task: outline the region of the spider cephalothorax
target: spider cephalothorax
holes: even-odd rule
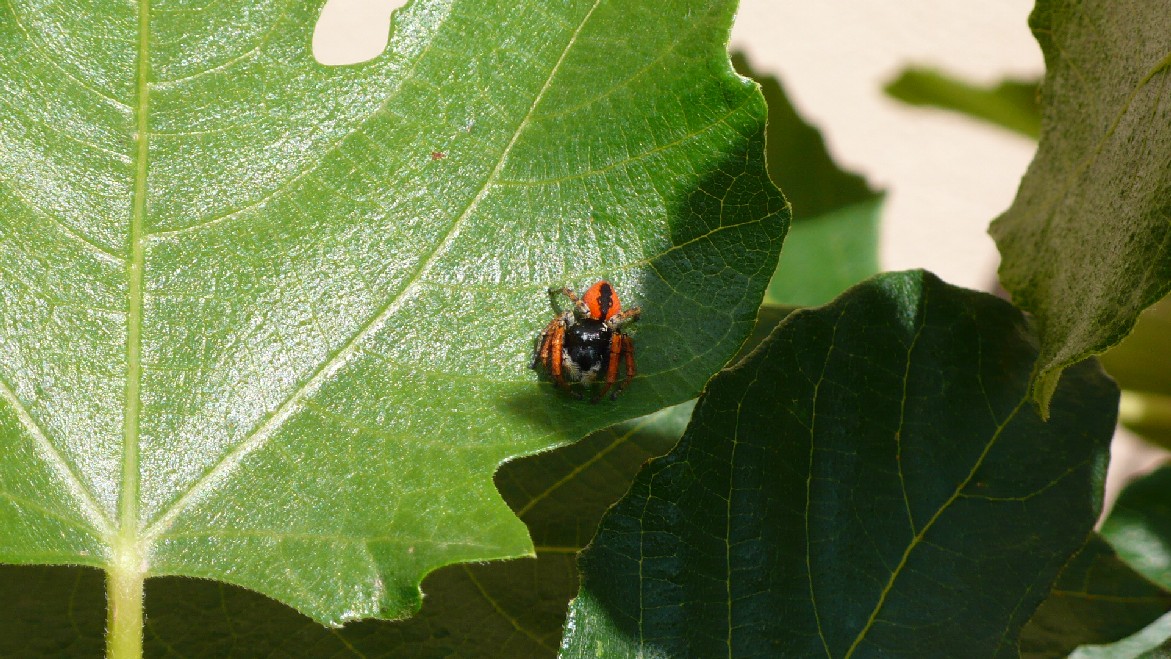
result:
[[[589,389],[594,382],[601,379],[603,386],[592,402],[599,401],[616,382],[620,361],[625,363],[626,377],[610,397],[615,398],[630,382],[636,373],[633,340],[622,331],[625,325],[639,317],[641,311],[637,307],[623,310],[614,288],[607,281],[599,281],[591,286],[580,298],[569,288],[560,291],[574,302],[574,310],[559,313],[543,331],[538,340],[533,366],[542,365],[560,388],[570,391],[570,382],[579,382]]]

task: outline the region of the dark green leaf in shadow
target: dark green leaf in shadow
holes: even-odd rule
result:
[[[1038,98],[1039,83],[1035,81],[1017,80],[1005,80],[992,87],[976,85],[956,78],[936,69],[909,66],[883,88],[889,96],[908,104],[933,107],[953,111],[989,122],[1035,139],[1039,136],[1041,119]]]
[[[735,364],[743,359],[762,343],[787,316],[797,310],[797,307],[765,303],[759,310],[757,322],[752,333],[739,352],[728,364]]]
[[[687,425],[696,401],[689,401],[594,433],[581,441],[549,452],[507,463],[497,473],[496,482],[504,498],[528,526],[539,554],[543,549],[572,556],[592,538],[604,511],[625,494],[639,469],[648,459],[666,454],[679,439]]]
[[[0,657],[102,657],[105,649],[104,631],[106,620],[104,588],[104,574],[93,568],[0,565]]]
[[[766,302],[791,306],[817,306],[828,302],[850,286],[878,272],[877,248],[879,219],[883,195],[870,189],[863,177],[843,170],[834,162],[819,131],[800,117],[776,78],[754,72],[743,54],[737,53],[732,58],[736,70],[760,83],[768,108],[768,123],[766,127],[766,151],[769,174],[784,190],[793,208],[793,220],[781,260],[766,293]]]
[[[1171,466],[1165,466],[1129,484],[1123,491],[1101,527],[1101,534],[1117,552],[1120,559],[1151,581],[1171,590]],[[1142,656],[1149,651],[1155,656],[1169,656],[1153,649],[1171,637],[1171,613],[1126,640],[1113,644],[1080,648],[1073,656],[1085,659],[1110,659]]]
[[[1050,593],[1022,631],[1019,645],[1022,657],[1028,659],[1043,659],[1065,657],[1080,645],[1112,643],[1134,634],[1171,609],[1171,593],[1143,577],[1119,558],[1111,546],[1095,533],[1062,570]]]
[[[529,527],[536,544],[537,558],[446,567],[432,573],[422,583],[426,596],[419,614],[404,621],[360,621],[338,629],[325,628],[270,598],[231,585],[202,580],[167,578],[148,580],[146,656],[347,656],[356,651],[368,657],[554,657],[569,600],[577,591],[576,551],[590,539],[605,509],[625,493],[637,470],[647,459],[666,453],[680,437],[695,404],[691,401],[593,434],[576,444],[503,465],[495,479],[506,500]],[[0,602],[7,603],[0,619],[0,657],[28,651],[28,656],[101,656],[105,603],[100,572],[80,568],[0,567]]]
[[[1043,121],[1039,147],[1011,207],[992,223],[990,230],[1002,255],[999,277],[1017,305],[1035,316],[1041,345],[1034,381],[1034,398],[1044,410],[1064,368],[1119,343],[1129,332],[1142,311],[1171,291],[1171,103],[1167,102],[1171,73],[1171,13],[1165,3],[1145,0],[1038,0],[1029,22],[1045,56],[1046,73],[1041,90]]]
[[[909,656],[1015,656],[1017,633],[1047,593],[1061,568],[1083,544],[1098,512],[1118,390],[1093,361],[1070,368],[1054,400],[1051,420],[1043,423],[1028,398],[1029,367],[1036,353],[1024,316],[1003,300],[946,285],[928,273],[884,274],[852,289],[828,306],[794,313],[749,358],[711,380],[677,449],[643,468],[629,494],[610,511],[580,561],[584,585],[571,607],[562,647],[565,656]]]
[[[883,200],[880,194],[870,199],[823,214],[794,221],[786,238],[786,249],[766,292],[765,302],[798,306],[817,306],[827,303],[846,289],[879,271],[877,256],[878,226]]]
[[[1171,654],[1167,647],[1167,640],[1171,635],[1171,614],[1166,614],[1139,632],[1121,641],[1104,645],[1088,645],[1080,647],[1069,655],[1072,659],[1167,659]]]

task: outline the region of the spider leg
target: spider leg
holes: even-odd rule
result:
[[[560,289],[560,292],[571,300],[575,305],[579,303],[579,298],[575,292],[567,287],[563,287],[565,288]],[[551,289],[551,292],[557,292],[556,289]]]
[[[571,300],[574,308],[574,313],[581,317],[589,317],[589,307],[579,297],[574,291],[567,287],[560,289],[549,289],[550,294],[554,295],[559,292]]]
[[[600,392],[595,397],[591,399],[591,402],[598,402],[607,392],[616,381],[619,363],[624,344],[622,335],[614,332],[611,337],[609,357],[605,377],[604,384]]]
[[[641,307],[635,307],[623,310],[613,316],[607,321],[607,325],[613,330],[621,330],[627,324],[638,319],[641,314]]]
[[[559,316],[553,319],[539,335],[533,361],[530,367],[535,369],[538,364],[540,364],[549,370],[550,362],[551,338],[558,325],[564,320]]]
[[[563,358],[563,346],[566,324],[562,318],[558,318],[554,323],[550,340],[549,353],[549,370],[554,381],[559,387],[567,391],[569,390],[569,386],[562,374]]]
[[[633,341],[628,335],[621,335],[622,347],[621,353],[624,357],[625,364],[626,376],[623,382],[613,394],[611,399],[615,399],[631,382],[637,372],[634,355],[634,346]]]
[[[538,337],[532,359],[529,369],[536,369],[539,364],[543,365],[547,362],[548,350],[549,329],[547,326]]]

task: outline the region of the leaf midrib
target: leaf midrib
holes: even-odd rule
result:
[[[134,109],[135,121],[135,166],[133,199],[129,227],[129,260],[127,264],[127,278],[126,383],[123,410],[122,472],[117,536],[113,541],[115,561],[124,568],[142,570],[139,532],[139,449],[142,367],[141,359],[145,254],[143,230],[146,210],[149,145],[150,0],[138,0],[138,38]]]
[[[998,425],[965,477],[954,489],[950,496],[936,510],[932,516],[908,543],[898,563],[893,569],[876,602],[863,628],[859,632],[843,657],[847,659],[851,658],[875,623],[888,597],[892,591],[895,583],[902,574],[913,551],[921,545],[927,533],[951,507],[975,478],[976,474],[1005,430],[1015,419],[1029,401],[1029,397],[1026,392],[1003,421]]]

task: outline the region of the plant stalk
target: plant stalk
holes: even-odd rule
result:
[[[106,634],[108,659],[141,659],[142,653],[144,617],[143,613],[144,575],[136,566],[123,563],[116,563],[107,573],[108,618]]]

